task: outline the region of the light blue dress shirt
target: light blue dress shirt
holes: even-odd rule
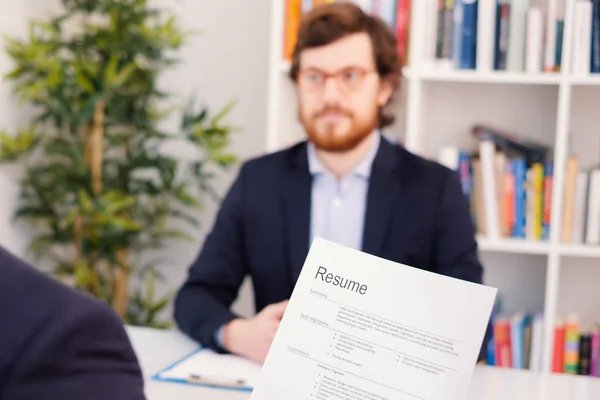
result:
[[[316,235],[333,242],[347,246],[358,250],[362,249],[363,232],[367,195],[372,164],[378,150],[381,138],[380,134],[376,132],[371,148],[365,158],[340,180],[326,169],[317,156],[315,146],[312,142],[308,142],[308,160],[309,170],[313,178],[312,189],[310,231],[310,244]]]
[[[381,134],[376,132],[371,148],[365,158],[340,180],[325,168],[317,156],[315,146],[312,142],[308,142],[307,152],[309,171],[313,177],[311,196],[310,244],[315,236],[359,250],[362,250],[363,231],[369,180],[373,161],[377,153],[381,139]],[[218,344],[223,345],[223,326],[215,333]]]

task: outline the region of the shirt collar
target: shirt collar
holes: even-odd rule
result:
[[[376,132],[370,149],[366,156],[351,170],[349,174],[365,178],[369,178],[371,173],[371,168],[381,141],[381,133]],[[327,173],[329,173],[317,155],[316,148],[313,142],[308,141],[307,151],[309,170],[312,175]]]

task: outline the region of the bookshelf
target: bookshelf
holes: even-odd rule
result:
[[[403,75],[410,80],[420,80],[426,82],[457,82],[490,84],[495,83],[513,84],[534,85],[538,84],[547,85],[559,85],[561,78],[560,74],[556,74],[542,73],[536,74],[501,72],[489,72],[477,73],[469,70],[447,71],[437,71],[433,69],[423,69],[421,70],[414,68],[404,68]]]
[[[402,142],[409,151],[436,160],[441,149],[449,145],[470,149],[476,148],[478,142],[471,133],[473,124],[482,123],[496,126],[549,146],[553,165],[549,234],[545,239],[526,239],[478,234],[477,239],[485,272],[485,283],[499,288],[499,293],[506,295],[507,310],[514,313],[522,310],[543,315],[540,371],[552,371],[555,322],[573,312],[579,313],[581,325],[589,327],[600,319],[600,291],[591,282],[600,282],[600,244],[566,243],[561,239],[567,159],[573,155],[578,155],[582,170],[600,166],[600,114],[597,110],[597,100],[600,96],[600,74],[572,73],[574,30],[574,3],[580,0],[564,0],[564,10],[558,0],[530,0],[529,7],[539,7],[545,21],[548,14],[564,17],[561,50],[561,67],[558,71],[544,72],[545,57],[541,56],[539,70],[499,71],[478,58],[475,69],[442,68],[431,64],[427,54],[428,0],[419,1],[411,0],[409,63],[404,67],[401,90],[396,99],[397,123],[385,133]],[[271,38],[266,150],[271,153],[306,138],[297,120],[297,103],[294,89],[287,76],[290,64],[283,58],[283,39],[285,32],[286,1],[271,0]],[[482,34],[478,33],[477,52],[490,57],[494,52],[478,42]],[[496,0],[478,0],[480,7],[490,7]],[[544,25],[543,41],[549,29]]]

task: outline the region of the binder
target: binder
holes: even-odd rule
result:
[[[200,347],[154,374],[150,379],[157,381],[223,389],[250,392],[252,391],[262,366],[242,357],[229,354],[219,354],[207,348]]]

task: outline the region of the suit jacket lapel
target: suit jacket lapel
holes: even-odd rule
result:
[[[287,241],[290,266],[290,282],[293,287],[300,273],[309,249],[309,238],[311,199],[311,186],[312,180],[308,168],[306,146],[304,142],[303,144],[293,148],[290,154],[290,168],[286,170],[284,178],[283,207],[285,230],[288,236]]]
[[[399,156],[402,153],[396,150],[393,144],[382,138],[379,150],[373,162],[369,183],[365,216],[363,238],[363,251],[370,254],[379,255],[386,232],[392,210],[396,202],[400,187],[397,169],[400,163]]]

